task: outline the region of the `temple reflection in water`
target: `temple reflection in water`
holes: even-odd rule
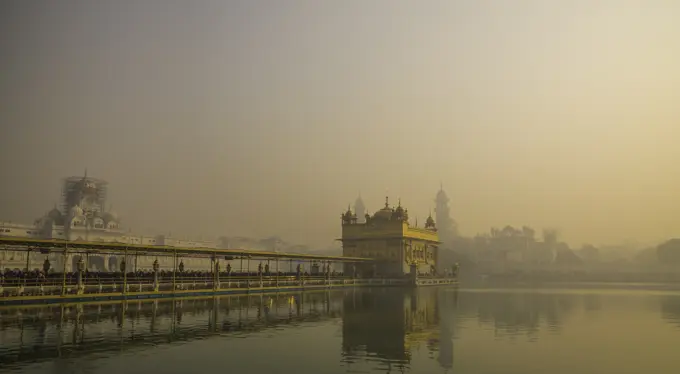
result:
[[[197,361],[209,372],[224,371],[225,364],[233,372],[256,372],[295,371],[299,374],[324,372],[324,367],[335,373],[504,372],[503,362],[517,358],[537,364],[529,353],[536,342],[552,341],[552,358],[560,368],[570,366],[574,361],[561,361],[560,352],[574,348],[572,340],[559,338],[580,331],[604,346],[619,344],[605,333],[590,335],[590,330],[623,333],[631,329],[648,345],[663,335],[670,345],[680,324],[680,294],[640,295],[615,293],[520,290],[479,292],[452,288],[388,289],[353,288],[344,290],[207,298],[0,308],[0,369],[30,374],[56,373],[120,374],[120,366],[129,367],[125,374],[148,373],[157,370],[168,374],[193,372]],[[638,321],[622,330],[625,321]],[[644,365],[663,365],[647,360]],[[541,368],[549,371],[552,361]],[[525,344],[526,349],[518,351],[517,346]],[[672,326],[671,331],[664,331],[664,326]],[[586,352],[594,359],[600,356]]]
[[[407,291],[391,289],[375,289],[368,292],[352,293],[344,296],[343,333],[343,353],[347,362],[351,364],[353,358],[363,354],[382,359],[386,362],[401,367],[409,364],[412,350],[425,346],[434,355],[439,351],[438,358],[442,367],[451,367],[453,355],[452,332],[448,323],[443,323],[441,316],[445,322],[450,315],[442,313],[441,309],[446,301],[438,296],[442,291],[438,289],[426,289]]]
[[[453,332],[447,320],[453,317],[454,310],[441,310],[456,306],[451,303],[452,297],[441,297],[443,290],[436,288],[407,290],[395,289],[357,289],[337,291],[207,298],[45,306],[39,307],[0,307],[0,366],[19,368],[30,363],[53,361],[65,374],[69,371],[67,362],[77,358],[79,362],[89,356],[94,357],[122,351],[133,353],[169,343],[227,336],[246,336],[271,329],[273,332],[315,324],[342,322],[341,358],[349,372],[354,362],[379,359],[381,365],[391,366],[397,371],[408,370],[413,349],[427,348],[432,360],[437,360],[442,367],[451,368],[453,360]]]

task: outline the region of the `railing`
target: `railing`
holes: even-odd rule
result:
[[[179,293],[190,291],[202,291],[243,290],[265,288],[285,288],[328,287],[370,285],[405,285],[409,282],[407,278],[383,279],[373,279],[342,277],[306,276],[299,278],[292,276],[233,277],[229,276],[221,276],[218,283],[211,277],[176,277],[173,282],[172,276],[159,277],[157,285],[153,278],[146,277],[136,278],[132,277],[126,278],[122,277],[104,277],[83,279],[80,286],[77,281],[77,277],[36,279],[9,279],[0,285],[0,297],[35,296],[89,294],[130,294],[154,292]]]
[[[237,276],[220,276],[218,281],[212,275],[190,276],[173,275],[166,273],[154,280],[153,275],[113,275],[84,277],[79,285],[77,275],[43,278],[15,278],[5,279],[0,285],[0,298],[13,297],[46,296],[61,296],[83,294],[114,294],[131,295],[143,293],[167,293],[216,292],[230,290],[240,290],[245,292],[255,289],[315,288],[353,286],[399,286],[414,285],[418,286],[451,284],[456,282],[456,278],[419,277],[414,281],[410,277],[392,278],[354,278],[342,276],[313,276],[305,275],[300,277],[287,275]]]

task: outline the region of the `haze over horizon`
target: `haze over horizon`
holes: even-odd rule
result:
[[[289,241],[324,246],[340,236],[340,213],[361,193],[370,213],[382,207],[386,193],[394,204],[399,197],[413,217],[426,218],[441,181],[451,201],[451,210],[464,236],[507,225],[557,228],[569,244],[659,241],[680,235],[680,176],[677,165],[680,155],[680,69],[680,2],[668,0],[483,1],[275,1],[53,1],[7,0],[0,5],[0,88],[1,158],[4,183],[0,184],[0,220],[30,223],[58,203],[61,178],[84,172],[109,182],[109,202],[133,231],[212,237],[223,235],[261,236],[278,235]]]

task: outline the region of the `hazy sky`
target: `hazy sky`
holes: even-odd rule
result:
[[[204,1],[163,0],[57,1],[4,0],[0,6],[0,106],[2,178],[0,185],[0,219],[31,222],[58,202],[61,177],[84,173],[110,181],[110,201],[127,226],[138,232],[201,235],[280,235],[292,241],[326,245],[340,235],[340,214],[360,191],[370,212],[381,207],[385,193],[402,200],[413,216],[425,217],[442,180],[463,234],[469,235],[507,224],[557,227],[572,245],[621,241],[625,239],[656,240],[680,234],[680,0],[482,0]]]

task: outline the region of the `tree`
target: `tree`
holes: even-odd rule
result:
[[[543,241],[551,247],[556,245],[558,241],[558,236],[559,238],[558,231],[555,229],[544,229],[543,232]]]
[[[680,264],[680,239],[673,239],[661,244],[657,248],[657,255],[658,259],[661,263],[670,264]]]

